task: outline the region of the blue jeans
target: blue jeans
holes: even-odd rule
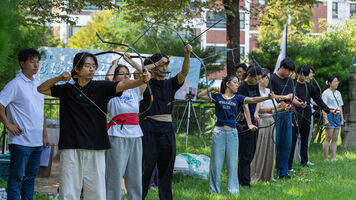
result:
[[[239,194],[239,186],[237,173],[238,151],[239,142],[238,140],[237,129],[227,130],[215,127],[213,131],[212,140],[211,151],[211,155],[209,175],[209,192],[220,193],[221,176],[221,172],[224,161],[225,155],[226,157],[227,181],[227,188],[230,193]]]
[[[290,112],[278,112],[278,120],[276,123],[276,153],[277,153],[276,157],[276,161],[277,175],[280,176],[287,176],[288,174],[288,163],[290,155],[292,144],[292,116],[293,112],[288,111]],[[272,115],[276,121],[276,114]]]
[[[339,128],[341,127],[340,123],[341,125],[341,118],[340,113],[338,113],[334,116],[332,113],[328,113],[330,114],[327,114],[327,117],[330,125],[329,126],[325,126],[325,121],[323,118],[323,123],[326,129],[327,128]]]
[[[19,145],[13,144],[9,144],[10,156],[10,175],[8,180],[7,197],[8,200],[19,200],[21,195],[21,200],[32,200],[34,193],[34,181],[40,167],[40,162],[41,154],[44,146],[34,147],[30,147]]]

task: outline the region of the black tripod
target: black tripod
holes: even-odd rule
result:
[[[181,119],[177,128],[177,132],[175,133],[178,133],[183,120],[188,107],[187,117],[187,121],[186,138],[186,146],[187,148],[188,141],[189,127],[191,112],[192,109],[193,111],[197,126],[198,126],[199,136],[201,132],[201,131],[199,122],[197,117],[196,112],[194,108],[193,103],[194,94],[192,94],[192,91],[190,87],[189,92],[186,96],[186,105]]]

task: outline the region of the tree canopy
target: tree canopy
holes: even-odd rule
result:
[[[356,73],[356,22],[356,18],[348,20],[334,26],[326,26],[325,30],[322,35],[318,35],[312,34],[312,30],[309,26],[305,26],[301,31],[291,31],[295,29],[289,30],[288,37],[287,56],[293,59],[297,67],[302,64],[307,64],[313,66],[316,70],[316,79],[321,86],[325,85],[326,78],[333,74],[338,76],[340,83],[339,88],[345,100],[348,98],[348,79],[351,73]],[[269,38],[264,38],[268,34],[261,32],[261,36],[259,39],[259,46],[255,55],[257,61],[266,67],[273,69],[277,60],[279,49],[279,40],[270,41]]]
[[[152,54],[160,52],[175,56],[184,56],[183,44],[175,32],[174,34],[169,30],[154,26],[148,29],[151,25],[143,22],[131,22],[127,20],[127,13],[108,10],[100,12],[98,12],[92,15],[92,21],[88,23],[88,25],[78,30],[69,40],[68,47],[70,48],[85,49],[126,51],[126,48],[122,46],[115,46],[102,43],[96,36],[94,32],[98,32],[105,40],[118,43],[122,43],[131,45],[142,35],[145,30],[148,30],[142,38],[132,46],[141,53]],[[217,64],[218,60],[221,56],[221,52],[215,52],[215,48],[209,47],[205,49],[201,49],[199,40],[197,39],[191,42],[195,52],[200,58],[204,59],[204,62],[207,66],[208,72],[220,70],[223,68],[223,64]],[[190,41],[193,37],[189,31],[184,32],[184,29],[180,29],[182,30],[181,34],[186,41]],[[202,69],[201,73],[205,73]]]

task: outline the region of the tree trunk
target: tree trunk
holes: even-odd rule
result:
[[[237,64],[240,62],[240,26],[239,5],[239,0],[223,0],[225,11],[226,9],[226,24],[227,44],[227,74],[236,74],[235,70],[234,63]]]

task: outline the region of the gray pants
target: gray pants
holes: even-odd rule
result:
[[[299,134],[298,133],[296,145],[295,152],[294,156],[295,160],[296,163],[300,163],[301,161],[300,151],[301,145],[301,139]],[[309,147],[310,145],[313,132],[314,122],[314,118],[312,115],[311,120],[311,122],[309,135],[308,140],[308,149],[307,154],[308,152],[308,158],[310,158],[309,155]]]
[[[142,199],[142,141],[141,137],[137,138],[130,138],[110,136],[111,149],[106,152],[106,200],[121,200],[122,177],[125,179],[125,185],[127,192],[127,199],[132,200],[137,200]]]

